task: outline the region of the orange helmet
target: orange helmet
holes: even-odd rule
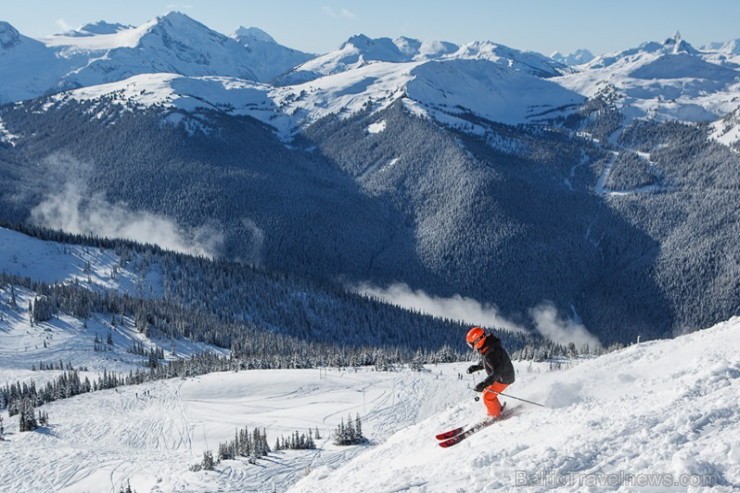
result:
[[[479,350],[482,348],[485,342],[487,334],[482,328],[478,327],[472,327],[468,332],[466,338],[467,343],[472,349]]]

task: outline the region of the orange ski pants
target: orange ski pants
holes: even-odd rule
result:
[[[497,392],[502,392],[509,385],[501,382],[495,382],[483,390],[483,401],[487,409],[489,417],[490,416],[498,418],[501,414],[501,405],[499,401]]]

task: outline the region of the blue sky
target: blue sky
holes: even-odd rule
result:
[[[362,33],[372,37],[397,37],[403,35],[424,40],[443,40],[461,43],[477,40],[489,40],[520,49],[538,51],[548,55],[557,50],[565,53],[585,47],[597,54],[633,47],[644,41],[661,41],[679,29],[684,39],[697,46],[711,42],[740,38],[740,0],[462,0],[458,2],[447,0],[349,0],[345,1],[279,0],[185,0],[181,2],[148,0],[105,1],[97,0],[24,0],[4,3],[0,12],[0,20],[8,21],[25,35],[40,37],[99,20],[137,25],[172,10],[181,11],[217,31],[228,34],[241,25],[260,27],[282,44],[304,51],[322,53],[334,49],[353,34]]]

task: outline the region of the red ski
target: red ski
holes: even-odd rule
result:
[[[439,442],[439,446],[445,448],[455,445],[459,443],[463,440],[475,433],[494,423],[500,419],[494,418],[490,418],[474,425],[470,428],[446,440]]]
[[[436,439],[439,440],[446,440],[455,436],[463,432],[464,428],[465,427],[460,427],[453,429],[436,435]]]
[[[436,438],[440,440],[439,445],[441,447],[446,448],[456,444],[473,434],[496,422],[505,417],[503,413],[506,403],[502,407],[502,415],[498,418],[488,418],[472,426],[466,430],[464,427],[459,427],[437,435]]]

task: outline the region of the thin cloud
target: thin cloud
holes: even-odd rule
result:
[[[600,341],[587,330],[585,326],[572,320],[562,318],[558,313],[557,308],[551,303],[544,303],[532,309],[529,312],[535,324],[537,331],[545,338],[561,345],[567,345],[572,342],[578,347],[584,344],[588,344],[592,348],[597,348],[601,347]]]
[[[58,27],[64,32],[70,31],[74,28],[68,24],[63,18],[58,18],[55,22]]]
[[[355,20],[357,19],[357,15],[353,12],[345,8],[340,9],[338,13],[332,8],[328,6],[323,6],[322,9],[327,16],[334,19],[342,18],[346,19]]]
[[[166,9],[170,11],[177,10],[190,10],[194,8],[194,6],[189,4],[181,4],[171,3],[166,5]]]
[[[479,325],[489,328],[495,328],[518,332],[527,332],[525,329],[501,316],[496,306],[491,304],[484,304],[470,298],[457,295],[447,298],[430,295],[421,290],[412,290],[408,285],[400,283],[394,284],[385,289],[365,283],[354,287],[353,290],[366,296],[376,298],[388,303],[404,308],[417,311],[434,316],[453,320],[472,325]]]
[[[109,203],[102,194],[91,193],[86,184],[86,177],[91,165],[77,161],[72,157],[55,155],[44,160],[42,164],[48,168],[49,175],[58,178],[57,183],[65,183],[54,193],[49,195],[31,211],[32,222],[37,225],[70,233],[112,238],[122,238],[144,243],[155,244],[165,249],[184,253],[212,258],[217,257],[224,241],[223,235],[213,226],[205,225],[195,228],[184,228],[171,219],[162,215],[130,209],[125,203]],[[254,255],[258,255],[261,248],[262,237],[258,236],[256,249]]]
[[[457,294],[447,298],[430,295],[421,290],[412,290],[407,284],[397,283],[385,288],[379,287],[366,283],[350,287],[354,292],[404,308],[421,312],[430,315],[454,320],[472,325],[478,325],[488,328],[502,329],[522,333],[531,333],[528,329],[502,316],[495,305],[481,302]],[[583,344],[588,344],[592,349],[601,347],[600,341],[581,323],[560,316],[555,305],[549,302],[544,302],[529,310],[529,316],[538,333],[548,340],[566,346],[573,341],[579,349]]]

